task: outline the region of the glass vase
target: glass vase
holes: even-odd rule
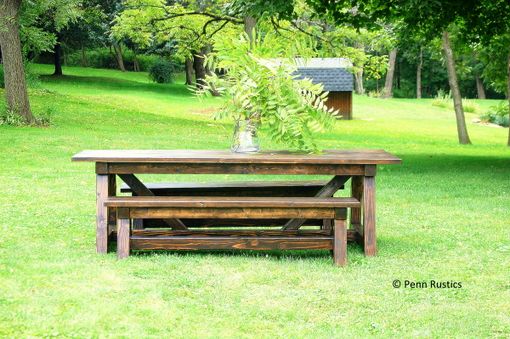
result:
[[[231,147],[231,151],[235,153],[255,153],[260,150],[259,139],[257,133],[257,123],[251,120],[247,119],[248,120],[240,120],[236,121],[234,133]]]

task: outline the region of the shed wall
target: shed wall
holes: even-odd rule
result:
[[[348,120],[352,120],[352,92],[338,92],[329,92],[328,98],[326,102],[326,105],[331,108],[332,107],[338,110],[342,116],[342,119]]]

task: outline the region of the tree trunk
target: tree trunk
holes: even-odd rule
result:
[[[250,46],[252,46],[254,37],[254,30],[257,22],[255,18],[250,16],[244,18],[244,30],[248,36],[250,42]]]
[[[471,144],[466,126],[464,113],[462,103],[462,99],[459,87],[456,73],[454,57],[453,52],[451,48],[449,34],[447,31],[443,31],[442,43],[445,56],[449,83],[453,98],[456,117],[459,144]]]
[[[191,57],[187,57],[185,61],[185,77],[186,75],[185,85],[191,86],[192,84],[193,86],[193,60]]]
[[[476,79],[477,95],[478,99],[486,99],[485,88],[484,90],[483,82],[478,74],[477,76],[476,74]]]
[[[21,116],[27,123],[33,122],[34,118],[30,106],[27,89],[23,64],[19,31],[19,9],[21,4],[21,0],[6,0],[1,2],[0,7],[0,28],[0,45],[2,49],[2,55],[4,67],[4,72],[5,92],[7,108],[10,111]]]
[[[387,74],[386,75],[385,86],[383,91],[382,98],[391,98],[393,95],[393,79],[395,71],[395,65],[397,53],[397,49],[396,48],[392,50],[391,51],[389,57]]]
[[[416,97],[419,99],[423,98],[422,97],[422,76],[423,56],[423,48],[420,48],[419,57],[419,61],[417,66],[416,81]]]
[[[363,81],[363,69],[360,70],[354,74],[355,80],[355,92],[358,94],[362,95],[365,93]]]
[[[116,42],[115,43],[114,41],[113,46],[115,53],[116,60],[119,68],[122,72],[124,72],[126,71],[123,58],[121,46]]]
[[[139,72],[140,70],[139,62],[138,61],[137,55],[138,54],[134,53],[133,60],[133,68],[134,72]]]
[[[195,81],[197,89],[201,89],[204,87],[206,75],[206,71],[204,63],[204,59],[205,55],[202,48],[201,52],[195,53],[194,52],[193,59],[193,66],[195,73],[196,81]]]
[[[88,62],[86,54],[85,48],[82,44],[81,49],[81,65],[82,67],[86,67],[88,66]]]
[[[195,53],[194,56],[193,67],[195,71],[196,81],[196,85],[197,89],[203,89],[206,83],[205,80],[207,75],[211,74],[212,71],[206,68],[205,61],[205,56],[210,52],[211,46],[208,45],[201,48],[199,53]],[[213,96],[218,96],[221,94],[215,89],[210,87],[210,91]]]
[[[510,113],[510,53],[509,53],[507,61],[507,96],[509,103],[509,115]],[[509,128],[509,133],[508,137],[507,146],[509,146],[510,148],[510,125]]]
[[[399,59],[396,63],[396,72],[395,70],[396,76],[396,85],[397,89],[401,90],[401,62]]]
[[[54,71],[53,75],[56,76],[61,76],[63,75],[62,66],[62,52],[61,39],[59,34],[57,34],[57,39],[56,43],[54,47]]]

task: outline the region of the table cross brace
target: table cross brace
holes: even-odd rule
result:
[[[131,189],[136,195],[141,196],[155,196],[155,194],[149,189],[133,174],[117,174]],[[186,230],[188,229],[180,219],[162,219],[162,221],[170,227],[175,230]]]
[[[314,197],[332,197],[350,178],[350,176],[334,176]],[[306,219],[291,219],[281,228],[284,230],[297,230],[305,223]]]

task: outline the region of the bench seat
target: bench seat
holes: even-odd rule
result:
[[[238,196],[261,197],[267,196],[276,197],[292,196],[293,197],[313,197],[329,182],[326,180],[294,180],[292,181],[227,181],[200,183],[194,182],[176,182],[148,183],[144,185],[156,196]],[[237,226],[241,227],[264,226],[282,226],[289,220],[285,219],[212,219],[207,219],[195,218],[193,219],[184,219],[181,221],[190,227],[216,227]],[[167,227],[167,224],[157,219],[137,219],[135,222],[137,229]],[[122,184],[120,191],[123,193],[130,193],[136,195],[127,184]],[[303,223],[306,225],[318,225],[322,224],[322,220],[314,220],[308,219]]]
[[[329,182],[326,180],[293,180],[291,181],[225,181],[201,183],[193,182],[176,182],[146,183],[145,185],[155,196],[238,196],[261,197],[267,196],[274,197],[314,197]],[[241,227],[262,226],[282,226],[289,220],[285,219],[207,219],[196,218],[192,219],[184,219],[181,221],[190,227],[214,227],[237,226]],[[167,227],[167,224],[157,219],[139,219],[135,221],[137,229]],[[127,184],[123,184],[120,189],[120,193],[129,193],[136,195],[133,191]],[[322,224],[322,220],[314,220],[308,219],[303,223],[306,225],[318,225]],[[339,189],[344,189],[343,184]]]
[[[320,180],[313,180],[309,181],[245,181],[211,182],[205,183],[185,182],[148,183],[144,185],[157,196],[250,196],[254,197],[259,196],[278,196],[311,197],[315,196],[328,181]],[[124,183],[119,190],[123,193],[133,193],[132,189]]]
[[[228,208],[245,208],[268,207],[301,208],[346,208],[359,207],[360,203],[357,199],[350,197],[330,197],[326,198],[312,197],[233,197],[207,197],[191,196],[187,197],[175,196],[137,196],[133,197],[108,197],[104,204],[109,207],[170,207],[190,207],[205,208],[209,207]]]

